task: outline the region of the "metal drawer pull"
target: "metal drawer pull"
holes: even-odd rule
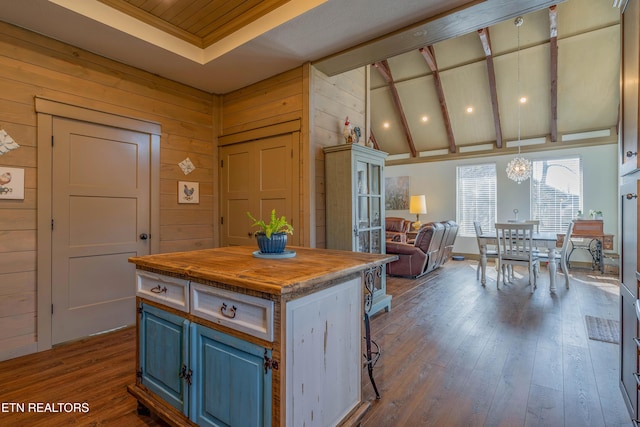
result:
[[[192,370],[187,368],[185,364],[183,364],[181,370],[179,374],[179,377],[185,379],[186,383],[190,386],[191,384]]]
[[[629,158],[636,156],[637,156],[638,153],[636,152],[631,151],[627,151],[626,153],[626,157]]]
[[[638,195],[634,193],[627,193],[625,196],[627,200],[637,199]]]
[[[640,386],[640,373],[634,372],[633,375],[636,381],[638,386]]]
[[[640,281],[640,272],[637,271],[635,272],[636,280]]]
[[[231,309],[229,309],[229,313],[227,313],[227,304],[223,302],[221,307],[220,310],[223,316],[233,319],[236,315],[237,307],[233,305]]]
[[[162,287],[162,289],[159,283],[156,287],[150,289],[151,292],[159,294],[168,292],[166,286]]]
[[[636,344],[636,346],[640,348],[640,339],[638,337],[634,337],[633,339]]]

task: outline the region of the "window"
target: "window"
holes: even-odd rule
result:
[[[474,221],[479,221],[484,229],[493,229],[495,223],[497,207],[496,198],[496,164],[481,164],[479,165],[457,166],[457,221],[459,225],[459,234],[462,236],[475,236]]]
[[[582,161],[580,157],[571,157],[555,159],[532,161],[531,194],[531,218],[540,220],[540,231],[564,233],[570,220],[576,217],[578,210],[582,210]]]

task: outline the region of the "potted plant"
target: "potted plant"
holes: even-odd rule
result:
[[[602,211],[598,210],[593,210],[593,209],[589,211],[589,215],[593,218],[592,219],[598,220],[602,220],[603,218],[603,216]]]
[[[275,209],[271,211],[270,223],[266,223],[262,220],[258,220],[252,216],[250,212],[246,212],[248,216],[253,222],[252,226],[258,227],[260,229],[255,234],[258,244],[261,253],[282,253],[285,249],[287,241],[287,234],[293,234],[293,228],[286,220],[285,216],[277,217]]]

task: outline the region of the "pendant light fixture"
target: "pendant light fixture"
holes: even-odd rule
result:
[[[518,155],[508,163],[506,170],[508,178],[515,181],[519,184],[524,181],[530,178],[531,174],[531,162],[523,157],[522,158],[520,149],[521,131],[521,99],[518,97],[518,139],[517,143],[518,147]],[[520,96],[520,27],[523,22],[523,17],[517,17],[514,22],[517,28],[518,39],[517,56],[517,88],[518,96]]]

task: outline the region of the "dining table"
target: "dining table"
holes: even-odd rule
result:
[[[557,264],[556,260],[557,250],[557,234],[553,232],[534,232],[532,237],[534,245],[537,249],[545,248],[549,250],[548,259],[548,269],[550,288],[550,293],[556,293],[556,280]],[[495,230],[484,232],[478,236],[478,240],[480,253],[481,275],[481,282],[483,286],[486,284],[486,269],[487,259],[486,255],[487,249],[487,245],[497,245],[498,243]],[[566,260],[563,258],[561,262],[563,263],[562,267],[565,272],[567,271]]]

